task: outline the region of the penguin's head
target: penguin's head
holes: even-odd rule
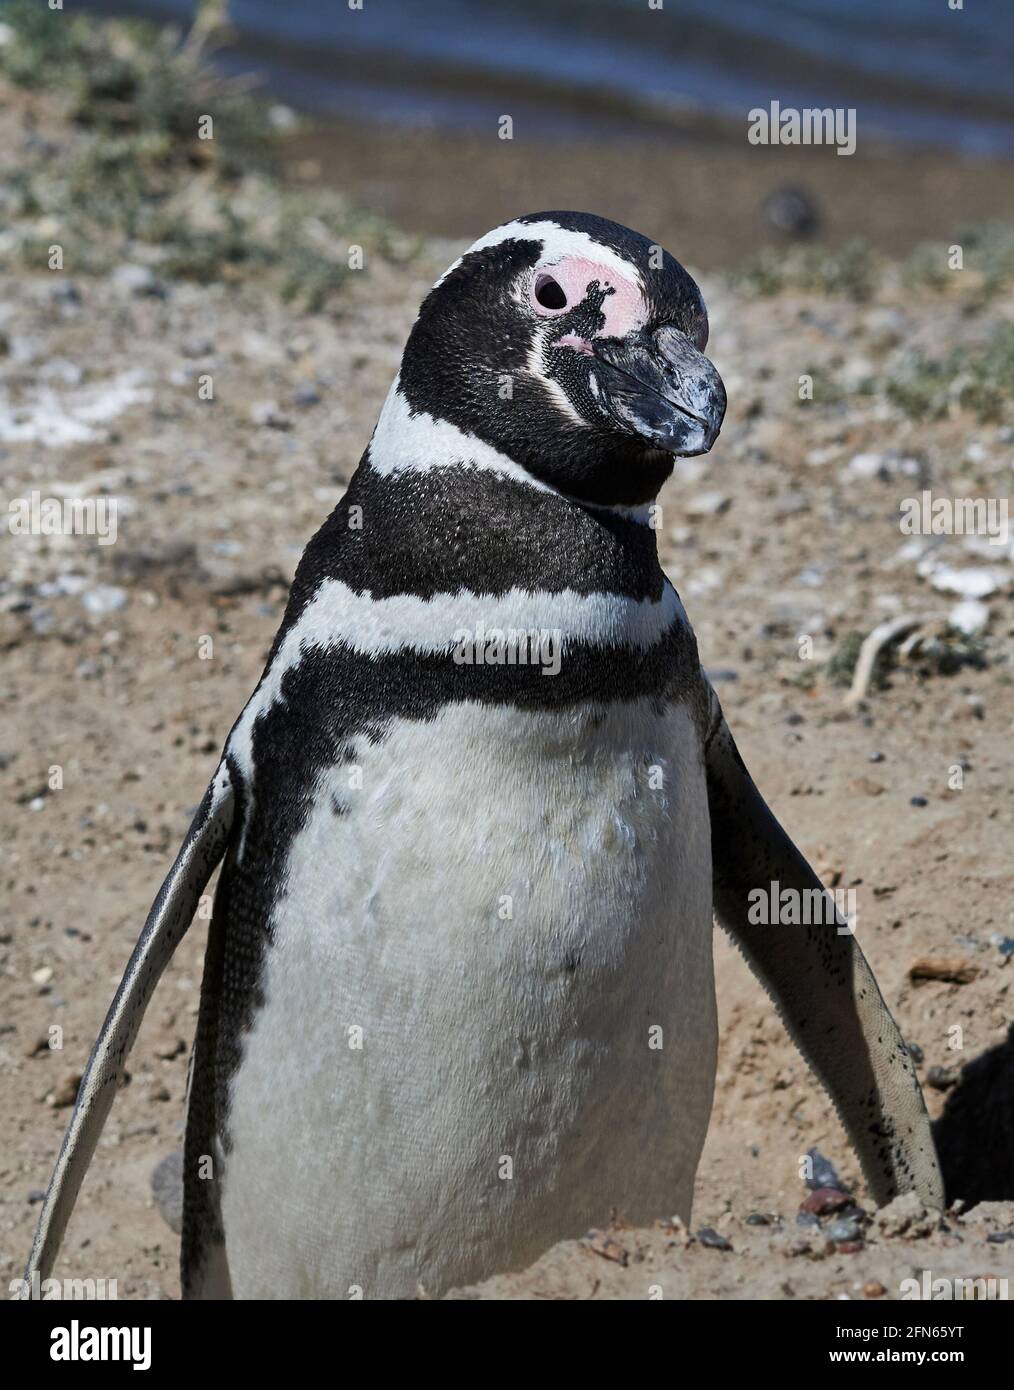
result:
[[[401,362],[400,385],[410,410],[446,420],[505,455],[537,478],[576,498],[597,503],[634,505],[652,499],[671,471],[675,456],[705,453],[719,435],[727,397],[719,374],[704,352],[708,336],[708,317],[698,285],[673,257],[646,237],[589,213],[551,212],[523,216],[483,236],[443,275],[424,301]]]

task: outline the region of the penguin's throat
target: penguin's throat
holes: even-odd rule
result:
[[[641,440],[596,436],[582,428],[565,436],[548,430],[527,432],[507,446],[490,441],[500,437],[474,422],[474,429],[427,411],[409,400],[399,376],[393,381],[368,449],[370,465],[383,475],[467,468],[509,478],[588,506],[614,510],[619,514],[650,526],[658,492],[672,471],[674,458],[663,451],[645,447]]]
[[[481,467],[468,459],[427,468],[378,469],[372,447],[354,476],[345,497],[327,524],[329,571],[360,590],[382,595],[406,591],[424,596],[459,591],[495,595],[518,589],[576,593],[615,592],[637,600],[658,600],[665,582],[656,552],[656,507],[614,508],[580,502],[545,486],[535,485],[523,470],[513,473]]]

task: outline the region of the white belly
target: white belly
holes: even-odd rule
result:
[[[717,1048],[712,963],[710,834],[699,741],[687,712],[642,702],[590,713],[534,713],[458,704],[428,723],[396,723],[383,743],[356,749],[362,785],[348,764],[322,776],[312,815],[290,850],[287,895],[276,911],[265,967],[265,994],[233,1081],[222,1211],[234,1295],[244,1297],[412,1297],[420,1282],[431,1294],[534,1259],[553,1242],[608,1220],[611,1207],[637,1222],[688,1210],[710,1111]]]

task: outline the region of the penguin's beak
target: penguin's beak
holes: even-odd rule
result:
[[[642,437],[654,447],[682,457],[708,452],[719,434],[726,408],[726,392],[720,376],[711,361],[693,345],[688,337],[672,325],[665,325],[651,334],[642,329],[623,338],[593,340],[592,388],[602,409],[621,427]]]

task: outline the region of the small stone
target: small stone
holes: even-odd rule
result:
[[[778,498],[775,505],[775,515],[779,517],[789,517],[810,510],[810,503],[806,495],[800,492],[790,491]]]
[[[848,466],[849,471],[858,476],[868,478],[880,477],[885,478],[889,476],[885,465],[885,460],[883,454],[865,452],[853,456],[850,460]]]
[[[745,1218],[745,1224],[752,1226],[767,1226],[772,1224],[770,1216],[764,1213],[756,1212],[752,1212]]]
[[[951,627],[969,636],[976,636],[985,631],[989,624],[991,615],[989,607],[978,599],[970,598],[952,607],[948,616],[948,622]]]
[[[884,1285],[876,1280],[870,1280],[865,1283],[863,1287],[863,1293],[868,1298],[879,1298],[884,1296],[887,1291]]]
[[[964,598],[981,600],[1006,587],[1008,575],[997,567],[979,567],[958,570],[947,566],[940,566],[929,571],[929,580],[932,587],[942,592],[952,592],[960,595]]]
[[[940,1066],[931,1066],[926,1073],[926,1081],[929,1086],[938,1091],[946,1091],[954,1087],[957,1083],[958,1077],[953,1069]]]
[[[258,402],[250,409],[250,417],[255,425],[271,428],[282,431],[291,430],[291,420],[281,410],[277,402],[273,401]]]
[[[669,1218],[659,1220],[655,1222],[656,1227],[664,1232],[670,1239],[670,1243],[677,1245],[684,1249],[688,1249],[694,1243],[694,1237],[684,1224],[679,1216],[675,1215]]]
[[[812,588],[818,588],[823,586],[827,577],[826,569],[821,566],[810,566],[801,571],[797,577],[797,583]]]
[[[813,234],[819,226],[820,216],[815,200],[809,192],[796,186],[787,185],[773,189],[766,198],[763,205],[763,215],[770,226],[787,237],[804,238]]]
[[[927,1208],[914,1192],[908,1192],[896,1198],[886,1206],[875,1213],[873,1219],[876,1229],[885,1236],[905,1236],[916,1238],[930,1235],[940,1227],[940,1214]]]
[[[874,751],[869,756],[868,761],[872,763],[880,763],[885,761],[885,755],[879,751]]]
[[[817,1215],[824,1215],[840,1210],[851,1203],[851,1198],[849,1194],[837,1188],[821,1188],[810,1192],[799,1210]]]
[[[825,1232],[829,1239],[838,1244],[850,1242],[858,1240],[862,1234],[858,1221],[853,1217],[845,1217],[834,1221],[826,1227]]]
[[[701,518],[718,516],[728,511],[732,504],[732,500],[728,495],[718,492],[706,492],[689,499],[685,507],[686,514],[691,517]]]
[[[980,720],[985,717],[985,706],[980,696],[974,694],[970,694],[966,696],[964,707],[960,709],[960,714],[966,717],[970,716]]]
[[[877,305],[870,309],[864,316],[864,325],[872,346],[885,351],[912,336],[908,321],[902,312],[892,307]]]
[[[807,1151],[807,1156],[810,1160],[813,1175],[806,1180],[807,1187],[812,1191],[829,1188],[844,1192],[849,1191],[839,1177],[831,1161],[824,1157],[815,1146]]]
[[[923,1050],[919,1044],[915,1042],[911,1042],[907,1044],[909,1053],[916,1065],[921,1065],[924,1060],[924,1054]]]
[[[41,1189],[31,1189],[27,1196],[28,1205],[34,1205],[44,1201],[46,1194],[45,1190]]]
[[[120,292],[136,297],[164,297],[165,291],[164,287],[157,279],[153,271],[149,267],[131,263],[127,263],[116,268],[109,276],[110,284]]]
[[[81,1073],[71,1072],[64,1074],[52,1091],[45,1096],[45,1103],[52,1108],[64,1108],[74,1105],[81,1080]]]
[[[54,973],[53,966],[45,965],[34,970],[31,977],[33,982],[38,985],[43,985],[48,983],[52,980]]]
[[[294,403],[298,406],[305,408],[314,406],[320,403],[321,395],[312,385],[302,384],[295,389],[293,396]]]
[[[43,636],[48,635],[56,629],[56,616],[52,608],[33,608],[30,615],[30,620],[33,631],[38,635]]]
[[[151,1189],[157,1208],[171,1230],[178,1234],[182,1232],[183,1186],[183,1167],[184,1155],[182,1149],[177,1149],[159,1161],[151,1175]]]
[[[929,980],[960,984],[969,984],[979,975],[978,967],[961,957],[938,957],[936,958],[920,958],[913,962],[909,969],[909,978],[914,982]]]
[[[267,110],[268,119],[273,129],[281,133],[290,133],[300,126],[300,118],[296,111],[292,108],[281,103],[274,103]]]
[[[855,794],[873,797],[880,795],[885,791],[885,786],[873,779],[866,776],[850,780],[848,786],[849,790]]]
[[[909,800],[909,804],[915,807],[924,807],[928,805],[928,799],[920,795],[912,795]]]
[[[184,1052],[186,1048],[185,1040],[171,1033],[166,1033],[157,1040],[153,1049],[156,1057],[165,1060],[170,1060]]]
[[[595,1253],[607,1259],[626,1267],[629,1257],[627,1250],[607,1233],[598,1229],[591,1229],[584,1238],[584,1244]]]
[[[723,1251],[733,1251],[733,1246],[729,1241],[712,1228],[701,1228],[697,1233],[697,1238],[702,1246]]]
[[[87,612],[95,616],[104,616],[119,610],[126,606],[129,600],[128,591],[121,587],[112,585],[99,585],[83,594],[81,601]]]
[[[76,284],[72,281],[64,281],[60,280],[50,288],[50,297],[52,302],[75,308],[81,304],[81,294]]]
[[[801,1236],[791,1243],[786,1253],[789,1258],[798,1257],[806,1257],[812,1260],[823,1260],[829,1251],[834,1249],[819,1230],[815,1229],[811,1234]]]

